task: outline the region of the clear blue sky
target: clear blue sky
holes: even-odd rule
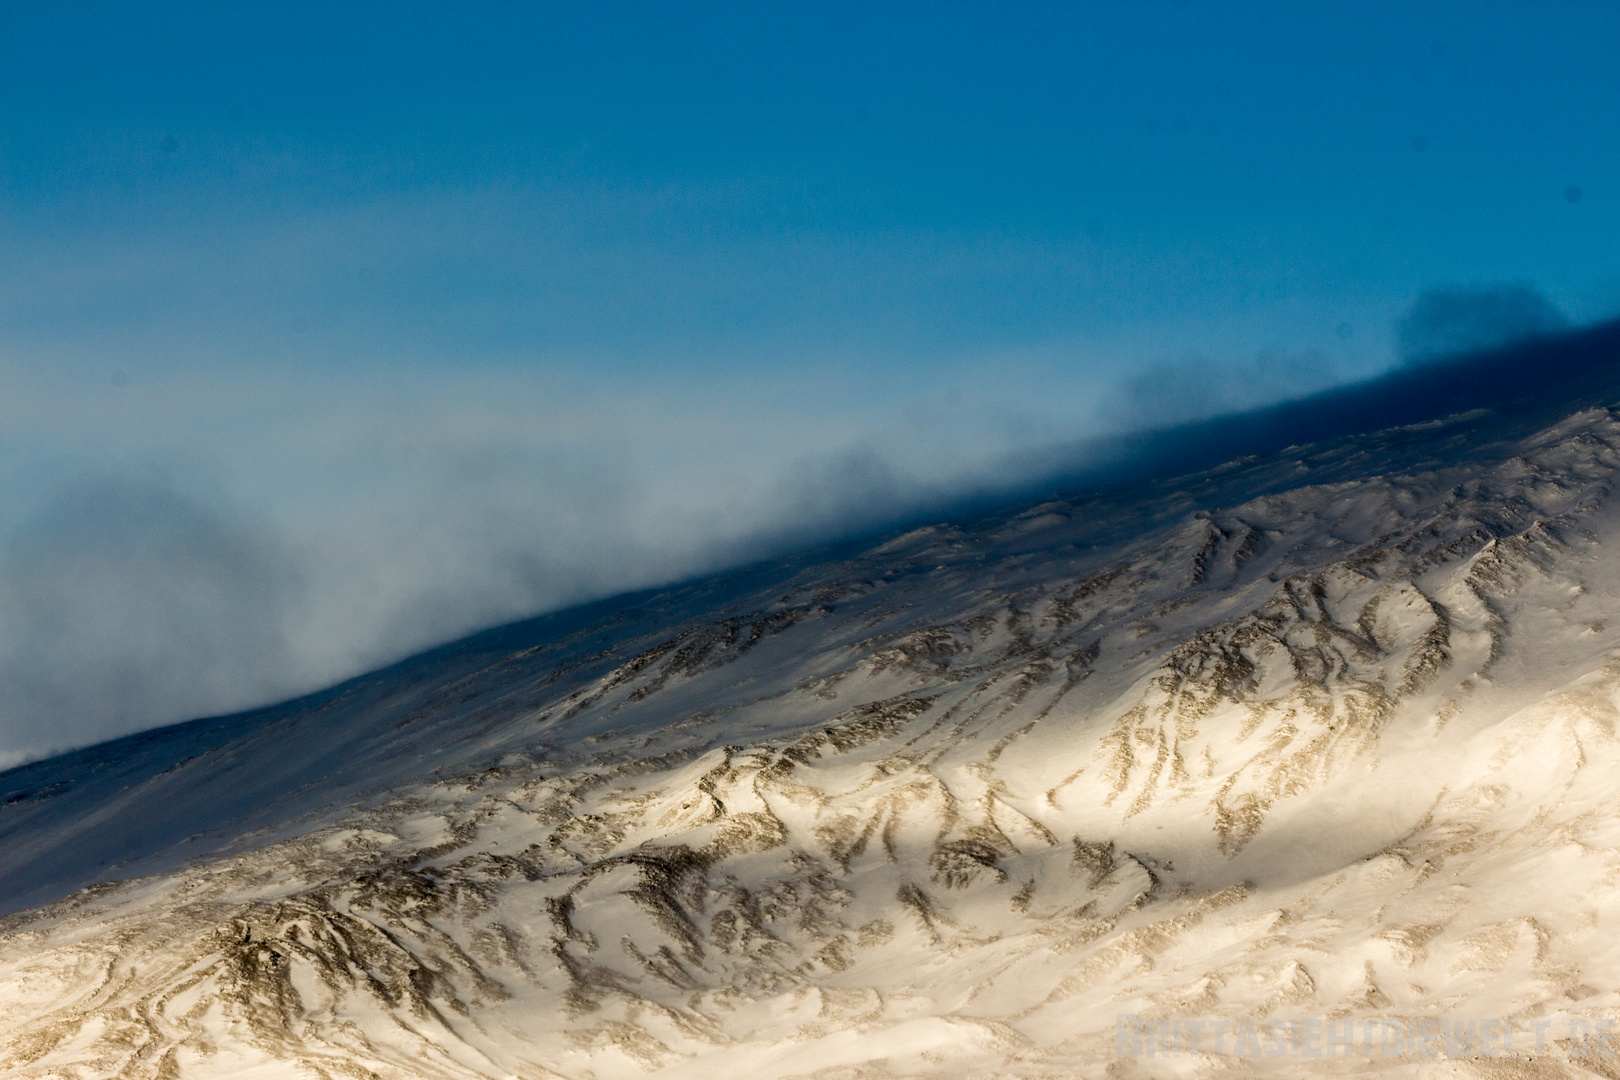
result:
[[[1124,4],[6,5],[0,12],[0,578],[0,757],[296,690],[476,625],[742,558],[752,538],[995,474],[1007,452],[1082,434],[1250,404],[1377,371],[1395,362],[1395,322],[1420,296],[1455,286],[1525,285],[1576,323],[1620,314],[1620,4],[1245,4],[1192,1]]]
[[[11,343],[121,341],[138,354],[184,349],[223,363],[282,353],[385,360],[404,352],[436,362],[606,361],[623,370],[819,362],[837,358],[920,365],[1011,349],[1054,348],[1089,366],[1127,366],[1165,354],[1315,348],[1374,363],[1395,311],[1425,286],[1463,280],[1530,280],[1577,318],[1619,311],[1620,7],[1610,4],[1224,4],[1193,0],[1185,4],[129,5],[9,5],[0,22],[0,219],[6,251],[0,330]]]

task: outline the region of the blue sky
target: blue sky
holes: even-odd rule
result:
[[[1395,309],[1436,281],[1530,279],[1579,317],[1620,307],[1620,275],[1612,263],[1620,76],[1605,61],[1620,24],[1613,5],[1221,5],[519,5],[131,6],[7,13],[0,130],[9,275],[4,327],[13,342],[122,339],[134,354],[193,350],[218,363],[277,357],[608,365],[620,373],[861,361],[932,366],[1014,348],[1055,349],[1098,369],[1122,368],[1166,352],[1314,348],[1375,364]]]
[[[1397,362],[1398,320],[1434,290],[1520,285],[1576,323],[1620,315],[1620,7],[1607,4],[1228,4],[1191,2],[1094,5],[8,5],[0,15],[0,595],[0,754],[23,753],[294,692],[478,625],[747,557],[769,536],[808,536],[955,484],[993,481],[1009,454],[1082,435],[1254,404],[1373,373]]]

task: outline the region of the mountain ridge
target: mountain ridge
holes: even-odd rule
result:
[[[1074,497],[1104,500],[1133,483],[1173,484],[1178,466],[1217,458],[1216,473],[1235,464],[1225,456],[1232,449],[1270,448],[1252,459],[1285,452],[1304,429],[1338,426],[1352,429],[1328,435],[1327,442],[1367,433],[1357,427],[1399,416],[1407,427],[1437,420],[1452,406],[1496,405],[1493,420],[1534,411],[1538,402],[1591,394],[1605,373],[1604,357],[1620,355],[1619,320],[1545,340],[1517,343],[1482,353],[1396,370],[1366,382],[1234,416],[1222,416],[1125,438],[1096,440],[1069,448],[1069,456],[1099,463],[1058,477],[1051,483],[1092,492]],[[270,706],[151,729],[0,771],[0,808],[25,806],[64,792],[64,771],[119,769],[130,780],[148,781],[237,737],[250,737],[261,726],[280,722],[391,677],[408,679],[440,662],[474,662],[464,658],[534,647],[659,599],[665,612],[683,606],[681,598],[723,591],[755,578],[784,580],[797,567],[812,566],[883,542],[882,537],[919,526],[929,518],[917,518],[896,529],[847,539],[660,588],[643,589],[487,629],[423,651],[329,687]],[[93,860],[85,852],[79,872],[62,880],[75,888],[103,878],[106,865],[141,866],[126,855],[145,846],[139,836],[106,834]],[[1004,496],[970,496],[949,507],[946,525],[1019,513],[1021,505],[1006,506]],[[20,877],[15,837],[38,826],[20,814],[0,814],[0,872],[14,883]],[[0,902],[0,914],[58,898],[51,888],[11,891]],[[202,830],[186,825],[164,834],[169,843],[183,842]],[[39,859],[37,847],[24,849],[27,862]],[[999,503],[992,512],[982,509],[985,502]],[[210,803],[203,817],[218,812]],[[115,863],[111,853],[127,853]]]
[[[1512,370],[1520,379],[1456,389],[1465,409],[1156,478],[1119,471],[1112,486],[836,546],[484,632],[282,707],[171,728],[0,773],[0,863],[16,904],[0,925],[0,1072],[6,1075],[732,1076],[1156,1075],[1150,1062],[1118,1058],[1114,1017],[1495,1016],[1525,1032],[1533,1021],[1600,1018],[1620,1003],[1620,958],[1602,942],[1620,915],[1620,791],[1620,576],[1606,550],[1620,535],[1620,341],[1613,325],[1397,378],[1385,388]],[[1138,463],[1232,444],[1226,419],[1147,440]],[[1248,1075],[1299,1075],[1307,1062],[1247,1062]],[[1343,396],[1312,399],[1296,419],[1345,408]],[[1227,1069],[1220,1056],[1186,1054],[1186,1068]],[[1580,1075],[1538,1058],[1530,1075]],[[1458,1061],[1449,1075],[1502,1075]]]

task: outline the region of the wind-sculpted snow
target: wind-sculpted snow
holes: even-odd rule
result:
[[[811,556],[474,639],[281,710],[207,723],[12,771],[0,829],[20,894],[47,905],[7,916],[0,941],[0,1074],[21,1077],[749,1077],[1299,1075],[1369,1071],[1487,1077],[1592,1075],[1554,1055],[1504,1060],[1116,1059],[1116,1017],[1503,1017],[1515,1025],[1620,1012],[1620,562],[1620,511],[1608,497],[1620,467],[1620,411],[1584,406],[1534,423],[1488,414],[1339,440],[1122,493],[1047,502],[978,522],[918,529],[863,550]],[[99,829],[125,846],[125,868],[99,866]]]

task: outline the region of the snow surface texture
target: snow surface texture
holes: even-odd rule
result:
[[[0,1075],[23,1077],[766,1077],[1260,1075],[1592,1076],[1556,1053],[1522,1060],[1116,1059],[1116,1014],[1202,1018],[1441,1016],[1510,1018],[1524,1047],[1534,1021],[1620,1016],[1620,526],[1620,410],[1602,393],[1516,414],[1482,411],[1239,461],[1197,475],[905,534],[864,549],[801,557],[492,632],[278,709],[158,731],[0,774],[0,863],[10,915],[0,923]]]

